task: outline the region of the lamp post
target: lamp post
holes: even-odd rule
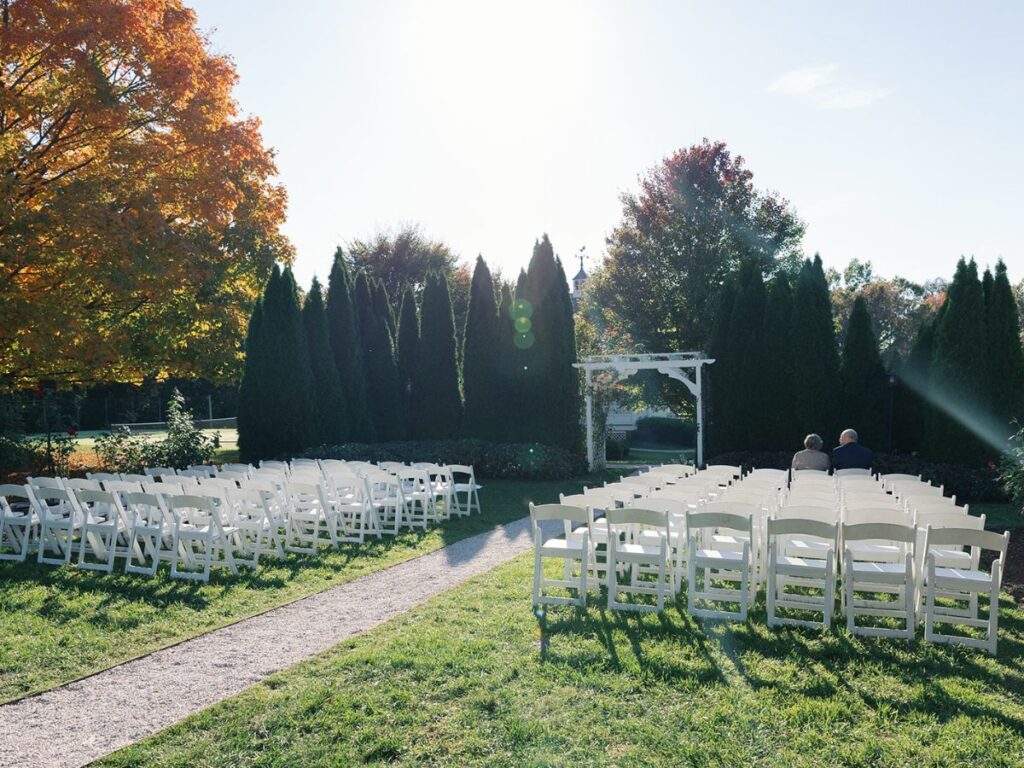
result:
[[[894,399],[896,387],[898,386],[899,378],[895,372],[888,373],[889,393],[888,426],[888,454],[893,453],[894,433]]]

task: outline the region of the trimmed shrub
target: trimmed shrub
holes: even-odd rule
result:
[[[696,438],[696,427],[695,423],[672,417],[643,417],[637,421],[636,430],[632,438],[633,442],[646,442],[687,446],[694,445]]]
[[[605,455],[607,461],[621,461],[628,458],[630,450],[630,446],[628,440],[624,439],[619,439],[609,438],[606,440]]]
[[[472,465],[478,478],[496,479],[561,480],[583,475],[586,471],[586,458],[555,446],[521,443],[496,443],[480,440],[465,439],[461,440],[441,440],[409,441],[369,444],[354,443],[312,448],[300,455],[305,458],[314,458],[367,461],[430,462],[445,464],[465,464]]]

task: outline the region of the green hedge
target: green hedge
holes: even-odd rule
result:
[[[687,446],[695,444],[696,436],[696,427],[695,423],[671,417],[643,417],[637,421],[636,430],[631,437],[634,442],[644,442]]]
[[[1002,503],[1009,500],[1001,484],[998,470],[994,467],[980,469],[954,464],[933,463],[912,455],[876,453],[873,468],[875,472],[883,474],[902,473],[922,476],[924,480],[943,486],[945,495],[956,495],[958,504],[984,502]],[[793,452],[732,452],[719,455],[709,460],[708,464],[742,465],[746,470],[760,468],[789,469]]]
[[[352,443],[312,448],[302,453],[301,457],[361,461],[433,462],[443,464],[465,464],[473,466],[477,478],[500,479],[560,480],[580,476],[586,472],[586,458],[558,447],[539,444],[509,443],[497,443],[472,439],[460,440],[408,441],[368,444]]]

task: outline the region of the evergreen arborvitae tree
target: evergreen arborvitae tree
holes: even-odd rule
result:
[[[1011,422],[1024,418],[1024,351],[1021,346],[1020,322],[1013,291],[1008,278],[1005,264],[1000,260],[996,266],[995,276],[988,294],[986,308],[988,399],[989,413],[988,418],[997,437],[1008,438],[1015,430]]]
[[[515,318],[518,346],[522,347],[524,397],[527,407],[522,415],[524,436],[529,441],[557,444],[565,442],[559,431],[562,424],[556,377],[561,363],[559,337],[560,297],[557,286],[559,273],[550,239],[545,235],[535,245],[526,274],[516,295],[517,305],[525,301],[530,313],[522,312]]]
[[[500,336],[500,324],[492,276],[486,262],[478,255],[472,279],[469,304],[464,334],[463,363],[463,381],[465,405],[462,435],[489,440],[505,440],[503,424],[506,418],[499,380],[499,358],[503,351]]]
[[[710,346],[710,357],[715,360],[709,371],[709,429],[707,439],[710,455],[728,452],[737,448],[736,424],[731,418],[730,408],[736,397],[737,368],[738,354],[731,335],[733,311],[737,298],[736,276],[732,276],[723,286],[719,296]]]
[[[517,344],[517,335],[514,318],[515,297],[510,286],[506,284],[502,287],[498,313],[498,344],[496,372],[497,376],[494,401],[501,404],[500,414],[494,423],[497,430],[491,439],[504,442],[516,442],[523,439],[523,418],[524,402],[523,398],[521,360],[522,353]]]
[[[823,436],[827,444],[837,439],[838,428],[839,363],[830,295],[820,256],[816,255],[813,261],[806,260],[798,276],[794,291],[792,323],[792,336],[794,387],[793,393],[797,424],[801,434],[817,433]]]
[[[398,328],[396,319],[387,290],[382,280],[376,280],[372,282],[372,301],[374,314],[383,317],[385,320],[390,334],[397,347],[398,333]]]
[[[366,370],[368,409],[377,441],[384,442],[403,439],[406,432],[403,417],[402,399],[394,347],[386,315],[375,312],[373,295],[382,291],[375,280],[372,284],[365,272],[358,272],[355,282],[355,307]]]
[[[843,347],[840,382],[841,423],[857,430],[860,440],[881,450],[885,450],[888,444],[888,391],[887,375],[880,356],[877,339],[873,329],[866,302],[862,296],[857,296],[852,307]]]
[[[293,454],[311,446],[315,442],[314,427],[312,376],[306,341],[306,336],[298,301],[297,288],[290,268],[285,268],[265,297],[263,321],[266,361],[261,382],[261,417],[265,430],[267,455]]]
[[[926,444],[927,455],[934,460],[978,466],[993,451],[977,435],[987,427],[985,402],[987,398],[988,342],[985,319],[984,292],[973,258],[968,264],[961,258],[946,297],[944,309],[936,327],[931,372],[931,395],[937,407],[932,409]]]
[[[457,436],[461,427],[462,398],[457,359],[454,319],[447,280],[443,272],[432,272],[428,274],[422,297],[420,350],[415,401],[418,428],[422,437],[429,439],[449,439]]]
[[[895,434],[895,451],[901,453],[925,452],[928,425],[932,422],[931,408],[931,366],[934,348],[935,330],[938,321],[936,317],[930,322],[924,323],[918,331],[908,356],[899,370],[899,381],[894,409]]]
[[[575,327],[575,311],[568,288],[568,283],[561,260],[556,259],[557,273],[556,278],[554,316],[555,341],[551,373],[556,435],[557,444],[571,451],[578,452],[583,449],[583,432],[582,417],[583,405],[579,370],[574,367],[578,360]]]
[[[735,379],[731,385],[733,399],[727,405],[737,449],[760,451],[770,447],[772,438],[769,434],[761,400],[763,371],[765,364],[763,325],[766,303],[766,294],[760,264],[752,259],[742,262],[737,278],[738,288],[730,320],[730,343],[734,350],[733,367]]]
[[[402,300],[398,330],[398,344],[397,357],[399,382],[402,395],[403,411],[407,431],[411,434],[415,433],[416,414],[414,407],[414,393],[417,387],[416,381],[420,341],[420,327],[415,295],[411,286],[406,288]]]
[[[764,346],[764,372],[760,377],[761,391],[760,405],[763,410],[762,416],[771,439],[770,447],[775,450],[797,449],[803,438],[796,423],[793,405],[793,393],[794,389],[791,332],[793,301],[792,293],[788,279],[784,274],[779,274],[772,281],[768,290],[765,309],[763,342]]]
[[[347,415],[341,382],[328,336],[328,324],[321,285],[314,276],[310,291],[306,298],[302,312],[313,383],[315,420],[314,425],[315,442],[319,444],[336,444],[342,442],[348,432]]]
[[[245,345],[245,359],[238,399],[237,420],[238,443],[240,459],[245,462],[256,462],[265,457],[265,447],[266,443],[262,417],[262,396],[261,385],[265,368],[265,341],[263,333],[263,296],[257,301],[250,318]],[[275,269],[272,273],[270,279],[275,281],[280,279],[279,270]],[[270,290],[269,280],[265,292]]]
[[[343,253],[337,249],[328,282],[327,306],[328,334],[333,355],[341,382],[346,414],[346,430],[341,437],[341,441],[372,442],[375,438],[372,421],[369,414],[366,397],[365,368],[362,353],[362,347],[354,305],[353,285]]]

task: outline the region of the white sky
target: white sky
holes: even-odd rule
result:
[[[604,239],[620,218],[620,193],[635,189],[637,176],[675,150],[706,137],[723,140],[747,161],[758,187],[780,191],[809,225],[804,247],[840,270],[852,258],[872,260],[876,273],[920,279],[951,275],[960,254],[974,255],[983,266],[1003,257],[1014,280],[1024,278],[1024,245],[1019,227],[1024,173],[1024,5],[947,3],[716,3],[520,0],[516,3],[394,0],[190,0],[216,49],[234,57],[241,79],[236,94],[243,111],[263,119],[265,143],[277,149],[280,177],[290,193],[286,232],[297,246],[297,278],[304,284],[327,273],[335,245],[405,222],[415,222],[470,261],[478,252],[512,278],[529,259],[534,239],[546,231],[570,270],[581,245],[593,264],[604,251]]]

